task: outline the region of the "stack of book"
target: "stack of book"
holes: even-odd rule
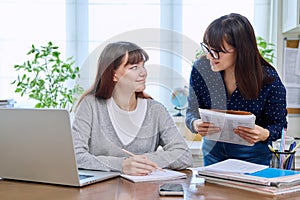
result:
[[[270,168],[267,166],[251,163],[234,159],[229,159],[203,168],[199,168],[198,175],[205,178],[205,181],[226,186],[270,195],[276,195],[283,194],[300,191],[300,172],[298,171],[274,168]]]
[[[0,99],[0,108],[9,108],[14,107],[14,103],[15,103],[14,99]]]

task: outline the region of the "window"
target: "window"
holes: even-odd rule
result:
[[[1,56],[0,63],[0,83],[1,87],[0,94],[0,99],[13,98],[19,103],[22,101],[26,102],[28,98],[20,98],[19,95],[14,93],[14,86],[9,84],[18,76],[13,67],[16,64],[20,64],[26,60],[26,54],[30,49],[32,44],[39,45],[45,45],[50,40],[61,47],[62,52],[64,52],[65,46],[65,2],[57,0],[31,0],[27,1],[19,0],[13,1],[0,1],[0,24],[1,28],[0,39],[0,52]]]
[[[200,49],[200,44],[202,41],[203,34],[208,25],[215,19],[227,14],[232,13],[238,13],[243,15],[247,17],[252,24],[254,19],[254,0],[247,0],[243,1],[235,0],[225,0],[204,1],[184,0],[182,8],[183,9],[182,16],[183,25],[182,30],[183,35],[187,36],[193,41],[198,44]],[[189,76],[191,68],[191,63],[189,59],[189,62],[185,61],[182,62],[182,75],[184,79],[188,83]],[[182,50],[185,51],[185,49]]]
[[[125,40],[135,42],[144,48],[150,54],[150,59],[146,64],[148,71],[148,79],[146,92],[172,110],[171,100],[171,93],[174,88],[181,87],[188,85],[189,74],[196,50],[201,42],[204,30],[213,19],[232,12],[237,12],[246,16],[250,21],[254,21],[254,0],[230,0],[226,1],[216,0],[213,4],[209,1],[187,0],[129,0],[125,1],[117,0],[36,0],[18,0],[12,1],[0,1],[0,24],[2,28],[0,36],[0,51],[2,59],[0,61],[0,81],[1,87],[0,98],[14,98],[19,102],[28,100],[16,95],[10,83],[17,75],[12,66],[24,61],[25,55],[30,48],[31,44],[41,45],[51,41],[59,46],[68,58],[73,55],[81,69],[81,77],[78,83],[87,88],[92,84],[95,73],[97,60],[101,50],[108,41]],[[18,13],[18,18],[15,13]]]

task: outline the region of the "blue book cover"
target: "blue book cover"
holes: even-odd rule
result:
[[[284,169],[272,168],[267,168],[256,172],[247,174],[247,175],[258,176],[256,177],[272,178],[276,178],[286,176],[298,174],[300,174],[300,171],[288,170]]]

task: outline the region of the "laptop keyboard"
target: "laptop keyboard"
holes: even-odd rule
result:
[[[93,175],[84,175],[80,174],[79,177],[80,181],[81,180],[88,178],[93,177]]]

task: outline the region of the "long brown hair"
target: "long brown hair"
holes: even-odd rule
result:
[[[211,47],[226,52],[224,45],[224,41],[235,48],[236,52],[235,76],[238,88],[241,93],[246,99],[257,98],[264,83],[272,81],[272,77],[267,77],[263,68],[263,66],[267,66],[272,67],[260,54],[258,49],[255,35],[254,30],[247,18],[239,14],[231,13],[231,14],[223,16],[213,21],[207,28],[204,34],[203,42],[207,44]]]
[[[114,75],[114,71],[118,69],[124,60],[126,54],[128,54],[128,58],[125,65],[130,64],[136,64],[142,61],[146,62],[149,58],[148,54],[141,48],[137,45],[130,42],[121,41],[117,42],[111,43],[105,47],[100,55],[97,66],[97,74],[94,83],[91,88],[90,88],[81,96],[77,105],[78,106],[84,97],[90,94],[98,98],[103,99],[107,99],[111,98],[114,88],[116,83],[113,80]],[[143,92],[137,92],[135,96],[142,98],[152,98]]]

